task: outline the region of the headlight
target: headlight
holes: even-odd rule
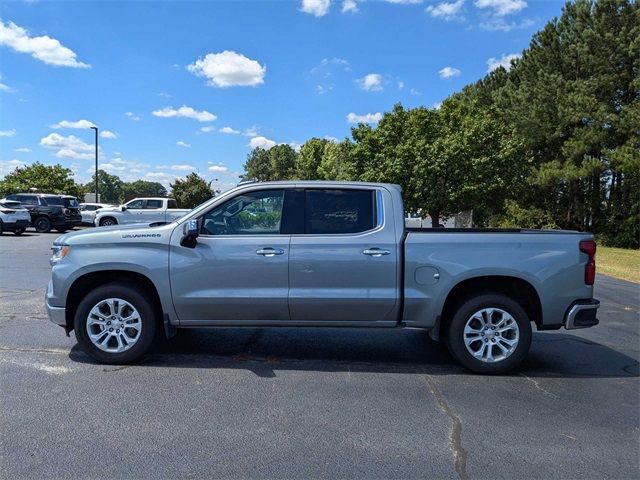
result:
[[[70,251],[70,247],[66,245],[54,245],[51,247],[52,255],[49,262],[53,265],[63,259]]]

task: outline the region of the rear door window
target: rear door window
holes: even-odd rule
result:
[[[175,200],[173,199],[169,199],[168,202],[168,208],[171,209],[177,209],[177,204]]]
[[[50,196],[46,197],[41,197],[45,205],[52,206],[64,206],[63,201],[61,197],[53,196]]]
[[[144,208],[147,209],[158,209],[162,208],[162,200],[147,200]]]
[[[348,234],[359,233],[371,230],[376,226],[375,191],[371,190],[345,189],[307,189],[305,197],[305,233],[318,235],[325,234]]]

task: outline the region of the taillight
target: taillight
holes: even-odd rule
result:
[[[596,266],[595,259],[596,249],[596,245],[595,241],[591,240],[582,240],[579,245],[580,251],[588,255],[588,261],[585,267],[585,284],[589,285],[593,285],[595,280]]]
[[[15,213],[15,210],[7,209],[0,209],[0,213],[1,212],[4,214],[11,214]]]

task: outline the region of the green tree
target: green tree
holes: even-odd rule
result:
[[[100,201],[106,203],[119,204],[123,199],[123,182],[118,176],[110,174],[100,168],[98,171],[98,185]],[[85,190],[90,193],[95,191],[95,174],[94,174],[91,181],[84,186]]]
[[[191,209],[210,199],[214,196],[214,192],[211,188],[211,185],[204,178],[200,177],[197,173],[193,172],[186,176],[185,180],[177,179],[170,185],[171,189],[171,195],[176,201],[179,208],[186,208]]]
[[[242,177],[244,180],[257,181],[268,181],[273,179],[274,174],[268,150],[261,148],[254,148],[248,155],[244,167],[245,172]]]
[[[132,182],[126,182],[122,184],[123,201],[126,202],[137,197],[167,197],[168,193],[166,188],[161,183],[142,180],[137,180]]]
[[[295,177],[295,173],[297,154],[295,150],[290,146],[285,144],[279,144],[267,150],[259,147],[254,149],[250,152],[244,165],[245,173],[242,177],[244,180],[259,181],[270,181],[291,179]]]
[[[311,180],[321,179],[320,168],[325,151],[325,147],[330,142],[327,140],[314,137],[306,141],[301,147],[296,160],[295,174],[298,179]]]
[[[280,144],[271,148],[268,152],[271,162],[273,174],[273,180],[283,180],[292,179],[295,177],[295,173],[297,154],[295,150],[289,145],[284,144]]]
[[[83,187],[75,183],[72,170],[64,167],[58,164],[54,165],[45,165],[39,162],[36,162],[28,166],[18,167],[12,172],[6,175],[0,182],[0,193],[4,196],[15,193],[22,192],[30,192],[34,188],[37,192],[72,195],[79,197],[83,195]]]

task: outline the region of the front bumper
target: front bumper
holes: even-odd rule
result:
[[[600,302],[594,298],[589,300],[583,300],[575,302],[568,310],[565,316],[564,327],[569,330],[572,329],[588,328],[596,325],[600,322],[596,317],[597,310],[600,306]]]
[[[50,305],[50,292],[52,292],[52,282],[50,282],[48,286],[47,292],[45,295],[45,304],[48,316],[50,321],[57,325],[61,326],[66,327],[66,307],[58,307]]]

